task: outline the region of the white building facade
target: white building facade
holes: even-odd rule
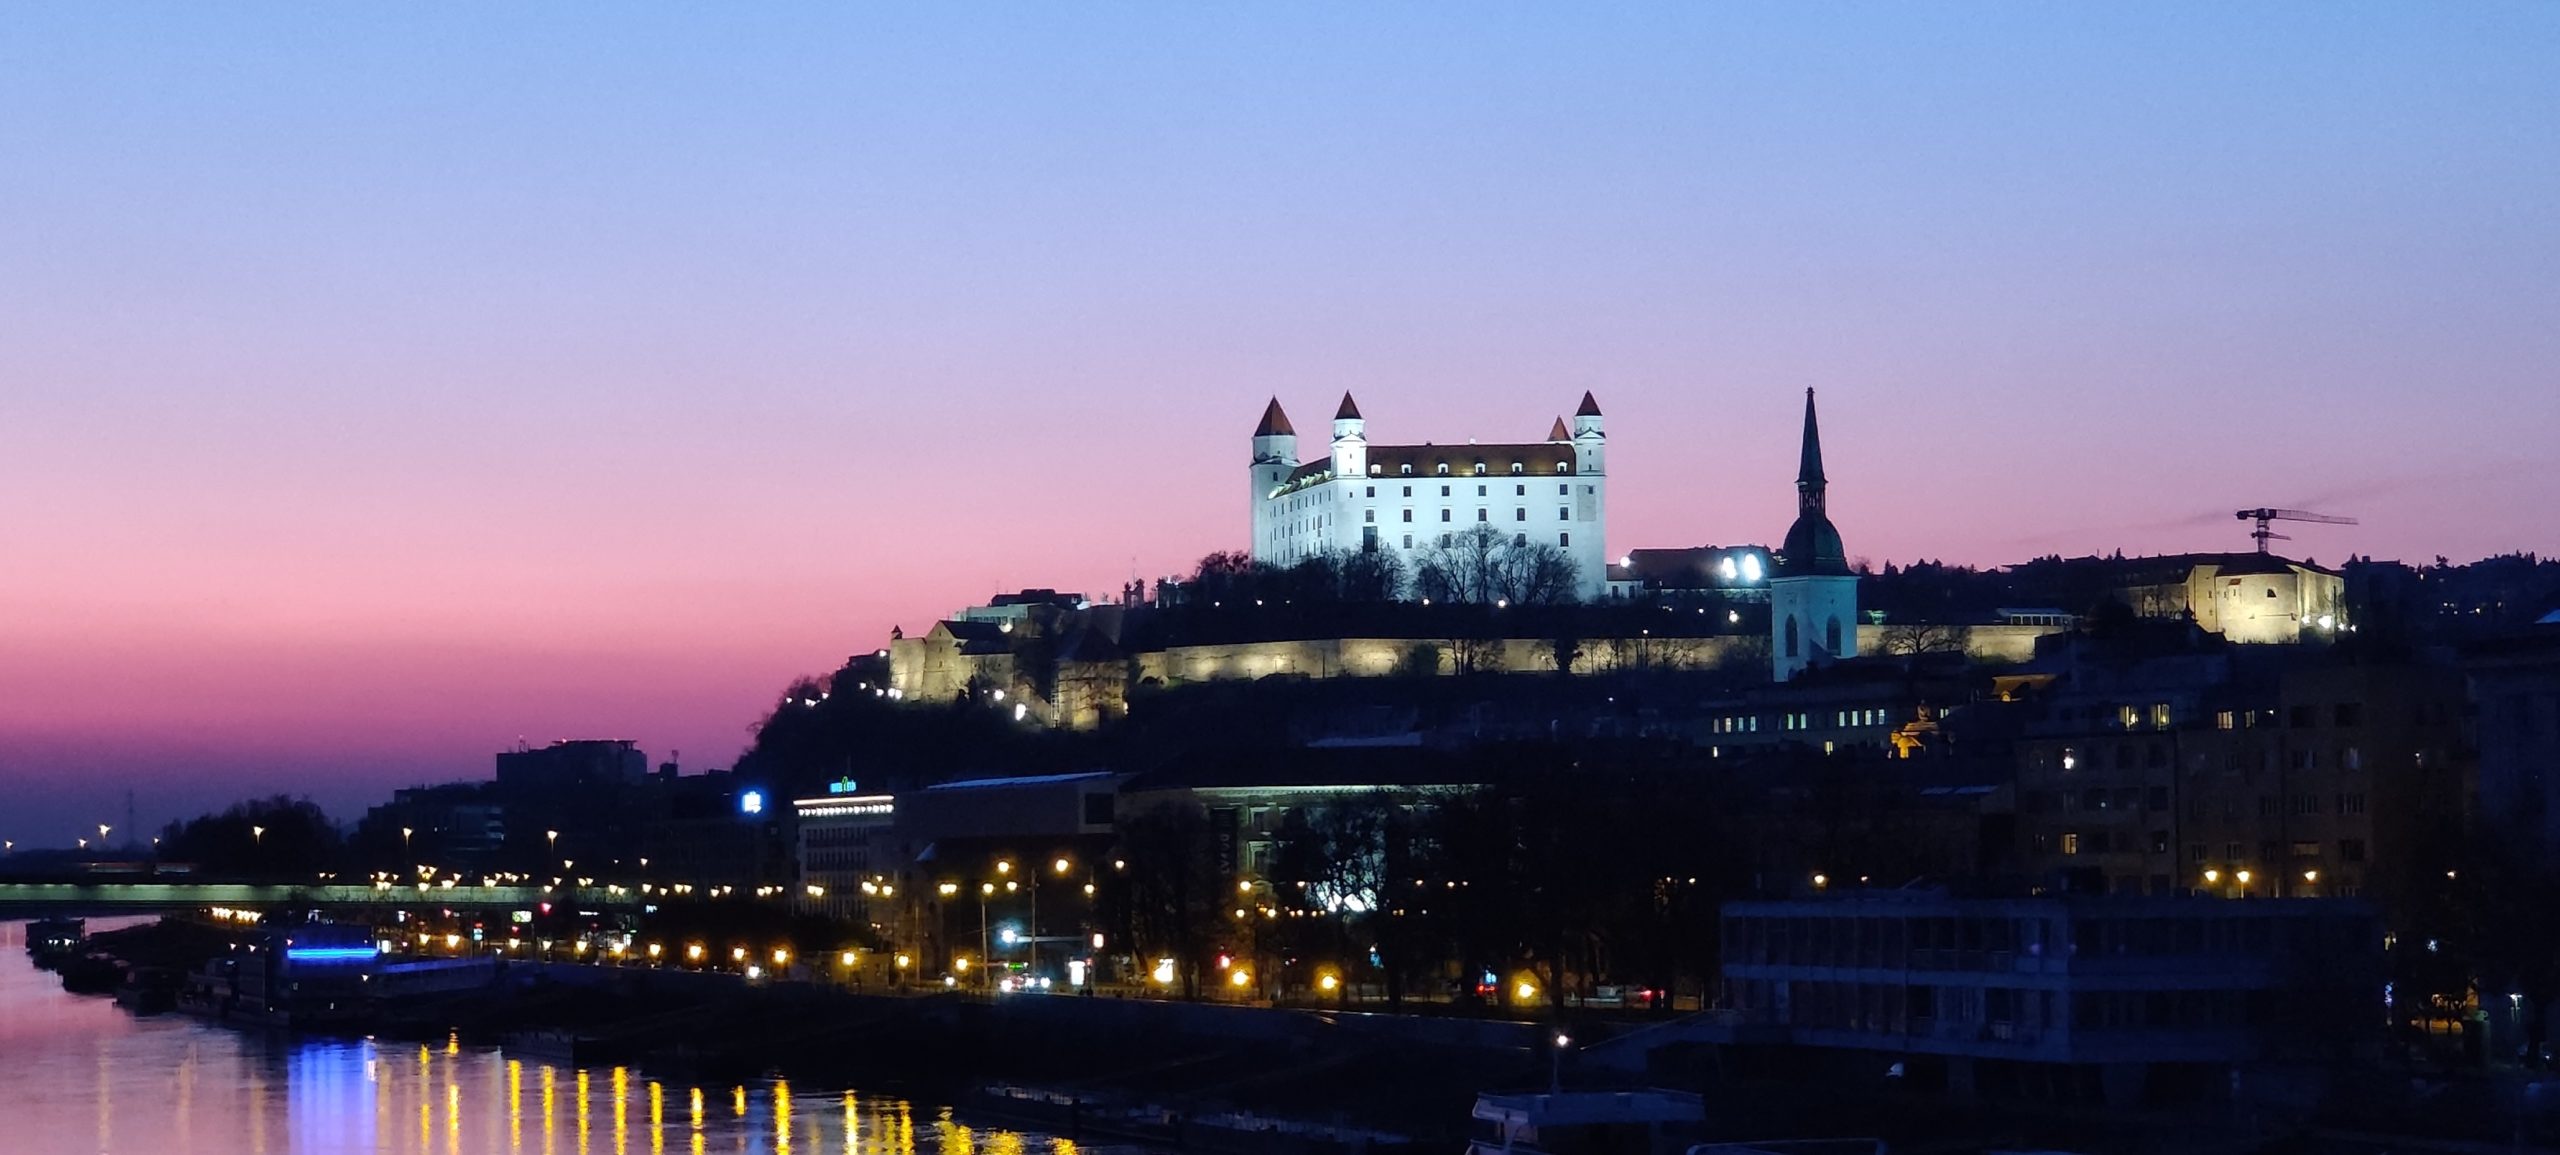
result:
[[[1605,517],[1606,483],[1604,421],[1594,398],[1587,392],[1570,424],[1560,417],[1542,442],[1371,445],[1357,406],[1347,392],[1335,416],[1328,455],[1301,463],[1295,433],[1275,397],[1254,433],[1251,469],[1252,557],[1284,567],[1326,552],[1396,551],[1411,569],[1423,552],[1481,524],[1509,536],[1515,545],[1550,544],[1562,550],[1578,567],[1577,595],[1585,601],[1600,598],[1606,583]]]

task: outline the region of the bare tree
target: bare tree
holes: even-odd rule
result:
[[[1969,648],[1970,627],[1959,624],[1937,623],[1898,623],[1889,624],[1879,635],[1880,651],[1888,655],[1907,656],[1936,653],[1964,653]]]
[[[1579,578],[1578,565],[1561,547],[1509,537],[1487,524],[1478,524],[1424,550],[1415,571],[1415,593],[1426,600],[1486,604],[1548,604],[1573,601]]]
[[[1415,590],[1422,599],[1436,602],[1489,604],[1500,598],[1500,577],[1507,540],[1489,526],[1481,524],[1450,536],[1423,551],[1416,568]]]

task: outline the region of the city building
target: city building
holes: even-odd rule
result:
[[[1739,1049],[1828,1053],[1866,1074],[1893,1069],[1909,1089],[2131,1106],[2226,1099],[2299,1099],[2331,1065],[2366,1054],[2379,1042],[2383,1003],[2382,935],[2370,910],[2357,902],[2283,900],[2227,903],[2179,899],[2062,897],[1970,898],[1915,891],[1858,891],[1815,899],[1727,904],[1722,911],[1722,1006],[1709,1036]]]
[[[1605,542],[1606,477],[1603,417],[1595,399],[1586,392],[1570,424],[1558,417],[1543,442],[1371,444],[1359,408],[1346,392],[1335,416],[1328,455],[1300,462],[1295,431],[1274,397],[1252,436],[1251,501],[1252,557],[1282,566],[1328,553],[1395,549],[1410,561],[1457,535],[1485,525],[1511,537],[1515,545],[1552,544],[1575,562],[1581,599],[1602,597],[1607,579]]]
[[[1994,678],[2022,719],[2017,749],[2021,852],[2031,877],[2058,888],[2124,894],[2371,898],[2389,920],[2404,919],[2425,900],[2416,880],[2446,866],[2438,857],[2459,833],[2472,795],[2460,673],[2447,663],[2414,656],[2233,645],[2185,624],[2162,623],[2125,638],[2062,637],[2038,660]]]
[[[506,835],[505,810],[488,782],[468,782],[397,789],[388,803],[371,808],[360,825],[384,844],[397,837],[404,867],[430,863],[444,869],[477,873],[502,865]]]
[[[1768,578],[1774,570],[1770,552],[1761,545],[1633,549],[1607,567],[1607,596],[1618,601],[1643,596],[1685,605],[1765,604],[1768,599]]]
[[[2560,614],[2514,635],[2476,644],[2464,655],[2471,699],[2477,706],[2476,731],[2480,811],[2496,833],[2529,860],[2546,868],[2560,861]]]
[[[1827,516],[1827,479],[1823,466],[1813,390],[1807,389],[1798,480],[1798,514],[1781,547],[1776,577],[1770,583],[1772,668],[1774,680],[1783,681],[1810,667],[1856,656],[1858,649],[1857,576],[1850,571],[1840,535]]]
[[[792,800],[794,862],[801,889],[796,899],[802,909],[855,920],[873,921],[875,901],[886,911],[895,911],[895,877],[906,864],[896,860],[896,800],[891,794],[862,792],[854,780],[847,778],[830,783],[827,794]]]
[[[647,773],[647,759],[632,740],[561,740],[539,748],[524,746],[495,755],[495,778],[502,794],[575,792],[599,787],[636,785]]]

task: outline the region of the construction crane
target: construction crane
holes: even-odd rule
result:
[[[2270,527],[2272,521],[2285,521],[2345,525],[2359,524],[2356,518],[2327,515],[2301,510],[2263,507],[2236,511],[2236,519],[2255,523],[2251,536],[2255,540],[2258,553],[2268,554],[2270,540],[2292,540],[2287,536],[2273,531]]]

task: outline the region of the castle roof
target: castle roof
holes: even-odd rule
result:
[[[1570,441],[1570,433],[1564,420],[1560,415],[1552,425],[1548,435],[1548,440],[1552,442]]]
[[[1576,417],[1598,417],[1602,415],[1595,398],[1590,391],[1586,391],[1576,412]]]
[[[1375,476],[1407,476],[1405,466],[1411,465],[1410,476],[1440,476],[1439,466],[1445,464],[1451,477],[1512,476],[1512,464],[1519,463],[1521,476],[1545,476],[1578,472],[1578,454],[1570,444],[1526,443],[1519,444],[1411,445],[1370,445],[1366,458]],[[1287,479],[1292,483],[1331,473],[1331,457],[1314,459],[1297,467]]]
[[[1270,436],[1294,436],[1294,430],[1275,396],[1270,401],[1253,435],[1257,437]]]
[[[1335,415],[1335,420],[1355,420],[1362,418],[1350,392],[1346,391]]]

